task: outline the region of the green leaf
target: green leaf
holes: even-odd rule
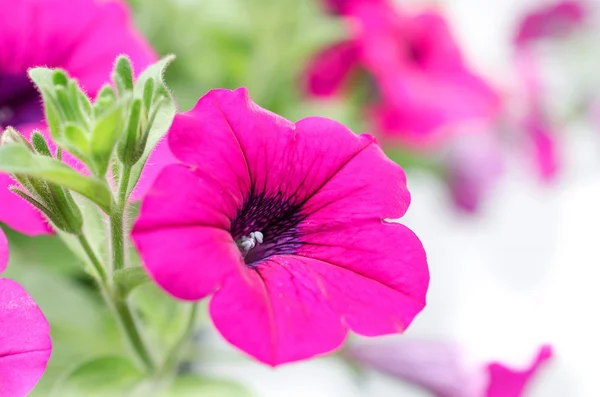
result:
[[[143,268],[139,267],[121,269],[115,272],[113,276],[113,279],[119,290],[121,297],[125,298],[132,291],[139,286],[149,281],[149,277],[147,273]]]
[[[93,110],[96,117],[98,117],[103,114],[106,110],[111,108],[115,104],[117,100],[115,92],[113,88],[109,84],[105,84],[100,90],[96,98],[93,106]]]
[[[125,133],[121,139],[118,149],[118,155],[119,159],[122,163],[130,166],[136,163],[139,159],[139,157],[142,153],[136,153],[137,145],[140,138],[139,134],[140,126],[140,119],[142,107],[142,103],[140,99],[136,98],[133,102],[131,106],[126,129],[125,128]]]
[[[59,382],[53,391],[52,396],[61,397],[101,397],[124,396],[128,395],[145,376],[137,369],[133,363],[125,358],[116,356],[114,357],[108,357],[96,358],[81,365],[72,372],[61,382]]]
[[[116,144],[119,139],[122,132],[121,119],[123,109],[122,102],[118,102],[112,109],[96,119],[96,123],[91,136],[91,144],[90,148],[92,157],[98,177],[104,177],[107,171],[112,153]]]
[[[176,378],[172,385],[166,393],[160,395],[160,397],[195,397],[199,396],[206,397],[248,397],[252,395],[239,384],[229,381],[214,379],[196,377],[191,375],[181,377]]]
[[[43,155],[48,157],[52,157],[52,155],[45,139],[42,134],[38,131],[37,130],[33,132],[31,139],[32,144],[35,150],[38,154]]]
[[[115,66],[115,73],[119,76],[125,90],[128,91],[132,91],[134,86],[133,81],[133,69],[130,61],[128,57],[124,55],[118,56]],[[120,95],[124,94],[124,91],[122,94],[120,91]]]
[[[163,78],[164,72],[168,65],[175,59],[175,55],[169,55],[147,68],[139,77],[135,85],[134,92],[134,97],[144,100],[144,96],[148,97],[148,92],[144,95],[146,83],[149,79],[154,79],[155,94],[161,92],[164,96],[153,95],[153,108],[149,110],[149,116],[152,121],[147,132],[147,137],[145,149],[140,159],[132,168],[128,192],[129,195],[136,186],[148,158],[155,147],[167,132],[174,118],[176,111],[175,102],[171,93],[167,87]]]
[[[64,145],[69,151],[86,163],[89,155],[89,150],[90,144],[89,139],[85,131],[78,124],[71,122],[67,122],[64,126],[64,136],[65,140]]]
[[[13,144],[0,147],[0,170],[11,174],[16,173],[36,177],[74,191],[78,193],[99,205],[106,213],[110,212],[112,197],[111,192],[104,181],[84,176],[57,160],[32,153],[26,148],[22,146]]]
[[[62,123],[68,118],[71,111],[70,107],[63,109],[61,103],[68,100],[66,93],[66,84],[62,85],[65,81],[67,73],[60,69],[53,69],[42,67],[28,69],[28,75],[38,89],[43,98],[45,119],[49,127],[51,137],[59,145],[63,143],[62,130]],[[57,97],[62,89],[61,98]]]

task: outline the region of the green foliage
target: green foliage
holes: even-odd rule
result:
[[[52,396],[61,397],[102,397],[125,396],[131,393],[139,382],[144,378],[144,374],[138,370],[132,362],[125,358],[117,356],[96,358],[84,363],[71,372],[65,379],[58,383],[53,391]]]
[[[106,210],[110,209],[111,201],[111,193],[106,184],[94,178],[84,176],[57,160],[41,155],[34,154],[25,147],[20,145],[12,144],[0,147],[0,170],[12,174],[19,174],[42,179],[49,182],[72,190],[94,202],[102,208]]]

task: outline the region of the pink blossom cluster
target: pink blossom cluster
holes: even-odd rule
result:
[[[326,1],[328,9],[341,16],[347,22],[349,38],[326,48],[311,61],[306,72],[306,89],[313,97],[330,99],[354,88],[358,82],[367,80],[372,92],[364,107],[372,131],[379,136],[386,150],[407,149],[421,152],[423,156],[443,157],[443,165],[452,196],[458,208],[471,212],[476,211],[501,174],[504,158],[500,134],[506,128],[519,131],[519,139],[544,181],[552,180],[558,172],[559,156],[552,125],[547,116],[544,101],[545,83],[540,77],[540,68],[533,46],[540,40],[568,34],[584,23],[586,14],[583,4],[576,0],[562,0],[534,10],[520,21],[514,40],[515,53],[514,66],[523,91],[513,94],[486,80],[467,60],[442,9],[432,6],[412,7],[385,0],[347,0],[343,1]],[[521,112],[513,115],[513,96],[521,97]]]

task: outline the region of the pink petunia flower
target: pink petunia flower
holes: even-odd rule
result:
[[[533,45],[543,39],[554,38],[572,33],[583,25],[586,15],[586,9],[581,1],[567,0],[554,3],[535,10],[524,16],[518,26],[514,41],[515,45],[515,62],[517,74],[520,79],[523,90],[525,113],[523,120],[518,122],[525,132],[538,173],[542,180],[549,181],[555,177],[559,168],[559,155],[557,146],[555,142],[555,134],[544,114],[546,90],[546,85],[542,78],[542,68]]]
[[[468,355],[464,348],[456,343],[439,341],[406,341],[385,342],[378,344],[361,344],[350,348],[346,354],[349,358],[383,373],[387,374],[423,388],[437,397],[523,397],[529,383],[543,364],[552,357],[552,348],[547,345],[542,346],[533,362],[524,369],[514,369],[500,363],[484,363],[478,362]]]
[[[25,396],[32,390],[43,374],[51,354],[50,327],[43,314],[33,300],[19,284],[9,279],[0,278],[0,397],[20,397]],[[0,229],[0,274],[5,269],[8,259],[8,246],[4,233]]]
[[[90,97],[94,97],[102,86],[109,80],[115,58],[120,54],[127,54],[133,62],[136,72],[141,71],[156,59],[153,51],[131,24],[127,7],[122,0],[101,1],[97,0],[18,0],[0,0],[0,99],[0,129],[12,125],[27,136],[36,128],[45,131],[40,96],[27,76],[27,69],[36,66],[60,67],[76,78]],[[0,221],[21,232],[33,235],[51,232],[39,211],[6,189],[15,182],[6,174],[0,174]],[[150,185],[157,170],[151,168],[142,181]],[[154,157],[159,158],[169,151],[161,145]]]
[[[495,118],[500,108],[500,98],[490,85],[472,71],[465,61],[446,21],[440,12],[433,9],[415,14],[406,13],[385,2],[370,3],[356,0],[348,5],[346,14],[352,22],[353,38],[342,46],[327,49],[317,56],[307,70],[308,92],[316,96],[329,96],[339,91],[349,74],[347,69],[360,68],[366,71],[375,82],[379,100],[371,104],[374,128],[385,140],[415,147],[428,147],[437,144],[450,129],[444,127],[467,121]],[[353,43],[356,57],[344,57],[340,55],[354,53],[347,47]],[[348,62],[350,66],[341,63]]]
[[[324,118],[306,118],[295,124],[261,108],[251,101],[245,88],[234,91],[214,90],[202,97],[190,112],[176,116],[168,136],[171,150],[182,163],[165,168],[142,203],[141,214],[134,227],[133,236],[146,268],[156,283],[177,298],[194,301],[213,294],[209,311],[216,327],[226,340],[262,362],[273,365],[304,359],[332,351],[342,344],[349,330],[368,336],[402,332],[424,306],[429,277],[425,253],[419,240],[408,228],[394,220],[403,216],[409,205],[410,198],[402,168],[386,158],[373,136],[357,135],[338,123]]]

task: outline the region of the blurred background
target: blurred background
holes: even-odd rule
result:
[[[516,370],[529,368],[543,345],[552,345],[553,357],[536,375],[523,395],[533,397],[600,396],[597,360],[600,355],[598,303],[600,291],[600,1],[506,0],[375,1],[305,0],[129,0],[136,23],[160,55],[177,55],[165,78],[175,94],[181,111],[188,111],[209,88],[247,86],[254,102],[291,120],[319,114],[340,121],[356,131],[375,134],[390,157],[404,167],[413,199],[404,221],[420,237],[428,253],[431,275],[427,306],[404,335],[376,341],[398,349],[397,358],[359,354],[374,343],[351,336],[347,347],[337,355],[271,369],[249,360],[222,341],[204,317],[202,331],[197,336],[197,362],[181,370],[198,372],[239,383],[248,395],[260,397],[421,396],[471,397],[466,384],[490,382],[489,363],[495,362]],[[56,237],[38,237],[35,243],[7,230],[13,263],[6,275],[23,283],[52,323],[55,349],[48,372],[33,395],[46,396],[48,387],[70,366],[87,357],[121,351],[117,330],[74,258]],[[137,292],[141,316],[159,330],[156,340],[172,339],[182,323],[182,308],[150,286]]]

